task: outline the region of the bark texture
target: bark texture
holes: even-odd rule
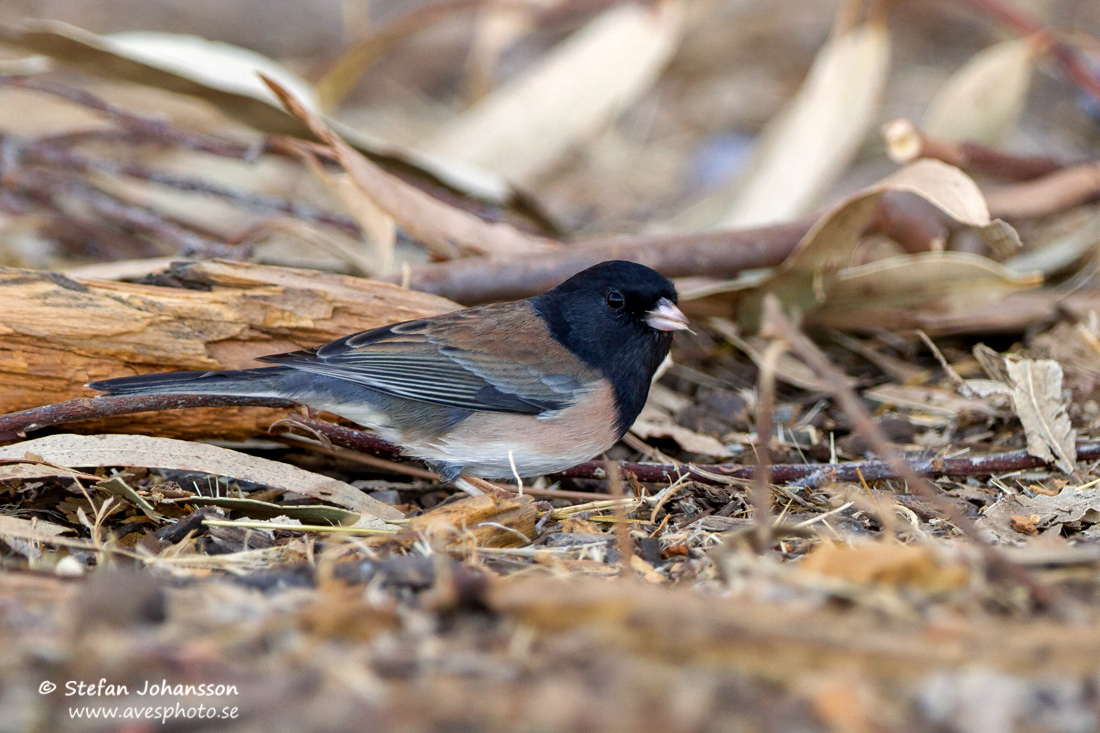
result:
[[[459,307],[446,299],[380,282],[320,272],[216,261],[177,264],[148,284],[72,279],[53,273],[0,267],[0,414],[96,393],[82,386],[89,381],[156,371],[233,369],[253,366],[257,356],[317,345],[350,333],[400,321],[442,313]],[[129,431],[185,438],[239,439],[265,433],[269,425],[289,412],[285,408],[227,407],[120,416],[76,425],[77,430]]]

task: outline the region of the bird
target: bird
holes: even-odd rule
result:
[[[113,395],[231,395],[285,399],[346,418],[400,447],[405,455],[421,460],[436,470],[445,483],[469,476],[490,480],[556,474],[602,454],[624,436],[642,410],[656,372],[669,353],[675,331],[690,330],[688,319],[678,307],[674,283],[647,266],[615,259],[590,266],[549,291],[523,300],[479,306],[359,332],[317,347],[257,358],[274,366],[237,370],[153,373],[88,383],[90,388]]]

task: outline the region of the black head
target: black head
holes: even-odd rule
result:
[[[653,375],[670,350],[673,331],[687,328],[687,322],[676,307],[677,293],[671,281],[648,267],[628,261],[608,261],[586,269],[544,294],[531,299],[532,306],[546,322],[555,338],[589,365],[599,370],[613,385],[619,410],[619,432],[624,434],[644,406]]]

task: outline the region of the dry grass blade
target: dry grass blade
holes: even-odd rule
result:
[[[265,81],[291,113],[301,120],[332,149],[334,155],[366,197],[388,214],[407,234],[420,242],[436,257],[442,259],[479,255],[505,257],[549,251],[558,247],[557,243],[547,239],[525,234],[508,224],[486,222],[467,212],[449,205],[385,172],[349,145],[316,114],[307,109],[274,80],[265,77]]]
[[[377,277],[389,275],[393,269],[397,231],[394,219],[378,207],[359,185],[346,174],[340,175],[330,173],[311,151],[304,146],[298,146],[298,153],[310,170],[343,205],[348,212],[354,217],[371,252],[365,270],[368,276]]]

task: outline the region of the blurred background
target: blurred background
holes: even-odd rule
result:
[[[600,0],[444,0],[192,1],[100,0],[59,1],[9,0],[0,9],[12,45],[1,46],[10,65],[36,51],[52,55],[52,72],[127,108],[165,117],[190,129],[247,138],[260,126],[218,110],[210,94],[175,95],[157,90],[166,84],[69,46],[19,24],[26,19],[50,19],[98,34],[117,54],[159,64],[216,89],[243,85],[264,94],[249,69],[270,59],[305,99],[380,146],[427,155],[453,172],[461,168],[493,192],[487,205],[537,212],[538,226],[570,240],[624,233],[696,230],[788,220],[813,213],[897,168],[885,154],[878,126],[894,117],[927,122],[938,94],[951,110],[949,81],[986,49],[1002,51],[962,94],[971,99],[968,130],[949,119],[935,124],[939,132],[1072,162],[1092,155],[1100,138],[1099,103],[1070,79],[1050,54],[1023,40],[1019,17],[1066,34],[1095,75],[1100,6],[1088,0],[947,0],[874,3],[784,0],[669,0],[644,6]],[[33,267],[65,267],[89,261],[174,254],[179,245],[102,220],[94,235],[76,244],[57,211],[83,205],[41,190],[0,200],[9,225],[0,229],[0,262]],[[355,271],[360,268],[285,231],[252,231],[271,215],[131,179],[111,181],[112,192],[129,202],[169,212],[204,238],[257,244],[257,260]],[[251,166],[168,150],[122,151],[163,168],[241,188],[339,208],[339,202],[299,168],[266,157]],[[816,58],[827,80],[808,103],[821,123],[782,174],[797,182],[747,193],[769,129],[808,83]],[[97,117],[50,96],[0,88],[0,132],[23,137],[83,130]],[[874,28],[877,36],[853,51],[861,60],[827,62],[826,43],[858,28]],[[423,259],[417,248],[398,247],[397,261]],[[499,194],[506,187],[523,196],[526,208]],[[64,36],[75,29],[53,24],[48,31]],[[54,223],[20,217],[31,209]],[[485,187],[459,188],[484,200]]]

